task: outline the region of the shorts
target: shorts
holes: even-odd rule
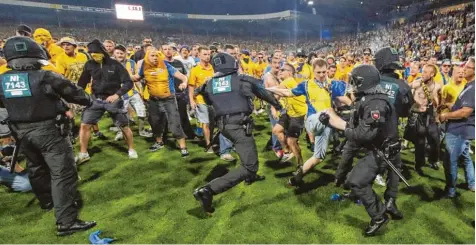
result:
[[[145,105],[142,99],[139,94],[136,93],[130,97],[124,100],[124,107],[126,111],[130,103],[131,106],[134,110],[139,118],[145,118],[146,116],[146,110]]]
[[[325,126],[319,121],[319,117],[320,113],[318,113],[308,116],[305,122],[306,130],[314,135],[315,139],[314,144],[314,152],[313,157],[323,160],[325,158],[328,145],[329,138],[331,133],[331,128]]]
[[[206,124],[209,124],[210,122],[210,108],[208,105],[204,104],[197,104],[196,113],[196,115],[198,122]]]
[[[285,113],[283,114],[282,114],[277,123],[278,124],[282,126],[285,130],[285,133],[287,137],[298,138],[301,134],[304,127],[304,116],[298,117],[291,117],[287,114]]]
[[[168,97],[170,98],[159,99],[155,99],[151,98],[148,103],[149,117],[149,122],[152,128],[153,133],[157,137],[162,137],[166,124],[168,122],[168,128],[176,139],[181,139],[186,137],[183,131],[181,124],[180,115],[178,109],[177,103],[175,97]]]
[[[127,111],[124,111],[124,102],[122,99],[118,99],[115,103],[109,103],[104,100],[94,100],[92,105],[84,110],[82,114],[81,121],[83,124],[87,124],[92,125],[97,124],[106,111],[110,114],[116,127],[124,127],[128,126],[129,121],[127,115]]]
[[[6,124],[0,124],[0,138],[2,138],[9,137],[11,134],[11,132],[9,128]],[[6,109],[4,108],[0,108],[0,121],[2,121],[8,118],[8,113]]]

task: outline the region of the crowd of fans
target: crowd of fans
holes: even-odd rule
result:
[[[142,79],[144,87],[150,90],[147,69],[157,68],[150,57],[160,56],[169,66],[177,60],[183,63],[181,71],[180,64],[174,68],[170,68],[164,64],[170,72],[174,72],[175,78],[186,82],[177,86],[174,93],[183,90],[188,86],[199,86],[212,76],[210,57],[215,52],[226,52],[235,56],[241,64],[241,72],[262,79],[263,74],[272,70],[271,57],[279,57],[279,62],[285,64],[289,71],[288,77],[295,77],[298,82],[313,78],[313,57],[326,58],[327,78],[347,81],[346,76],[356,64],[371,64],[370,58],[374,51],[385,46],[392,46],[404,60],[407,71],[399,76],[411,83],[423,76],[425,63],[435,66],[435,81],[443,86],[455,81],[462,82],[462,75],[456,71],[458,67],[450,67],[457,62],[467,61],[474,53],[474,23],[475,19],[474,12],[466,9],[444,14],[435,13],[423,16],[415,21],[395,25],[330,41],[309,40],[296,42],[231,36],[225,37],[198,35],[157,33],[152,31],[79,28],[61,28],[50,26],[43,26],[42,32],[48,37],[45,28],[49,30],[54,38],[43,42],[48,42],[47,48],[56,66],[60,66],[62,59],[66,59],[59,46],[76,56],[73,50],[83,42],[89,42],[96,38],[102,40],[108,55],[121,62],[128,70],[134,82],[139,83]],[[198,120],[197,126],[203,130],[192,131],[184,128],[185,134],[179,130],[174,134],[179,142],[183,157],[188,155],[185,144],[185,139],[193,138],[195,134],[206,137],[205,152],[214,153],[211,149],[213,142],[208,125],[208,111],[205,116],[206,120],[201,121],[199,109],[200,105],[187,96],[194,97],[193,92],[189,95],[185,92],[182,99],[177,98],[178,105],[185,101],[180,113],[168,108],[164,109],[168,116],[172,115],[177,118],[168,118],[169,129],[177,130],[175,123],[188,119],[187,109],[189,101],[198,109],[195,113]],[[145,137],[151,137],[153,132],[156,138],[156,143],[148,150],[156,151],[164,147],[162,134],[165,129],[166,136],[167,128],[154,129],[154,123],[150,122],[152,126],[152,132],[141,131],[139,135]],[[223,160],[235,160],[230,154],[233,144],[220,135],[219,140],[219,150]],[[132,147],[132,132],[128,131],[116,139],[126,138],[129,142],[129,157],[137,159],[138,155]],[[6,38],[15,33],[17,26],[2,26],[0,29],[1,37]],[[134,87],[131,91],[131,95],[140,94],[140,100],[148,101],[149,97],[143,89]],[[78,161],[88,161],[87,144],[82,146]],[[93,126],[96,135],[101,136],[93,121],[80,128],[88,131]],[[467,178],[469,190],[474,191],[474,168],[473,175]],[[290,160],[290,153],[276,151],[276,156]],[[85,74],[68,74],[63,70],[64,75],[78,79]],[[159,114],[160,126],[167,124],[163,119],[164,114]],[[306,61],[305,56],[310,55],[310,50],[316,53]],[[59,53],[51,52],[55,43],[59,44],[55,48]],[[86,77],[81,86],[89,82],[90,77]],[[146,118],[142,104],[142,121]],[[129,115],[133,120],[134,111],[130,109]],[[134,65],[129,64],[129,58],[134,61]],[[133,108],[137,116],[140,110]],[[210,72],[209,76],[201,75],[206,72]],[[257,109],[256,114],[264,111]],[[82,66],[87,61],[85,57]],[[95,45],[100,46],[99,40]],[[156,97],[151,93],[150,98]],[[37,26],[32,26],[35,31]]]

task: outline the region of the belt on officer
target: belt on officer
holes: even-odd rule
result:
[[[43,120],[43,121],[18,123],[12,122],[16,129],[26,129],[38,127],[47,126],[52,126],[56,125],[56,118],[52,119]]]
[[[223,121],[224,124],[228,124],[229,120],[234,117],[239,116],[241,122],[245,117],[249,115],[243,112],[237,112],[239,113],[234,113],[221,116],[218,116],[217,119]],[[236,125],[242,125],[242,123],[240,122]]]

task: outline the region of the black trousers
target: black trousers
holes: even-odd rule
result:
[[[169,128],[173,135],[176,139],[181,139],[186,137],[183,131],[180,122],[180,118],[177,103],[175,97],[168,97],[170,98],[159,99],[151,98],[148,103],[149,121],[153,132],[156,137],[162,136],[164,132],[167,133]],[[168,128],[165,128],[167,124]]]
[[[188,96],[184,93],[177,93],[176,96],[181,125],[184,132],[188,139],[193,139],[195,136],[195,134],[190,123],[189,118],[187,112],[187,104],[189,103]]]
[[[360,159],[350,173],[346,184],[349,185],[352,191],[353,195],[357,196],[362,202],[372,220],[379,220],[385,212],[385,207],[379,197],[372,188],[372,185],[376,175],[386,170],[388,171],[387,185],[387,189],[383,195],[386,200],[391,197],[395,198],[397,194],[399,181],[398,175],[381,159],[377,155],[374,151],[370,151],[364,158]],[[389,159],[398,169],[402,166],[395,163],[401,163],[400,154],[398,154]]]
[[[352,170],[353,162],[354,157],[357,156],[358,153],[361,148],[361,147],[352,141],[351,141],[344,139],[346,140],[345,144],[343,148],[342,159],[338,166],[338,167],[335,174],[335,178],[341,180],[345,180],[348,173]]]
[[[229,172],[224,176],[214,179],[208,184],[214,193],[217,194],[221,193],[235,186],[248,177],[254,176],[258,170],[258,156],[255,141],[252,135],[247,136],[242,125],[239,125],[242,117],[238,115],[229,117],[227,120],[218,119],[217,125],[223,135],[231,141],[235,147],[235,149],[239,156],[241,161],[241,166]]]
[[[32,123],[24,123],[16,125],[18,136],[21,141],[21,147],[23,154],[28,158],[27,165],[30,182],[35,195],[42,204],[46,204],[53,201],[54,205],[57,224],[68,224],[73,222],[78,216],[78,208],[75,203],[79,198],[79,194],[77,190],[77,171],[75,163],[73,149],[69,137],[65,137],[61,136],[59,130],[56,128],[54,120]]]
[[[439,125],[435,122],[430,122],[424,135],[418,135],[414,143],[415,145],[415,167],[420,168],[425,165],[425,161],[426,143],[430,146],[430,150],[429,154],[428,159],[430,163],[435,163],[439,160],[440,140],[440,129]]]

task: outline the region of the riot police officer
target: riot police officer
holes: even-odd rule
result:
[[[389,47],[385,47],[376,52],[375,57],[375,65],[380,74],[380,84],[384,91],[388,96],[389,100],[394,106],[398,117],[407,117],[414,100],[412,95],[410,86],[404,81],[398,78],[398,74],[395,71],[402,68],[396,50]],[[358,154],[360,146],[354,142],[347,141],[344,147],[343,158],[336,172],[336,185],[338,186],[345,182],[345,178],[352,168],[353,158]],[[395,200],[397,195],[399,182],[391,179],[397,177],[393,175],[388,175],[387,182],[387,188],[385,197],[386,201],[386,205],[388,209],[392,209],[394,214],[393,219],[403,219],[403,214],[395,207]],[[400,153],[395,153],[399,155],[392,159],[392,163],[396,166],[401,166]]]
[[[367,149],[368,153],[364,158],[360,159],[349,175],[346,185],[350,186],[353,195],[361,200],[371,218],[371,222],[365,231],[365,235],[374,235],[388,220],[386,213],[390,214],[393,218],[397,218],[401,215],[396,206],[394,198],[390,198],[389,188],[385,193],[386,204],[384,205],[372,188],[372,183],[377,175],[389,167],[376,151],[381,151],[385,153],[390,161],[399,169],[401,163],[399,154],[400,148],[400,142],[398,136],[398,118],[395,108],[380,85],[380,76],[378,71],[374,66],[368,65],[360,65],[353,69],[351,73],[350,81],[356,89],[356,113],[353,119],[353,123],[346,123],[340,119],[342,125],[346,125],[340,127],[333,124],[332,126],[343,129],[346,137],[349,141]],[[397,174],[390,169],[388,172],[389,177],[388,181],[389,185],[398,186],[399,179]],[[324,114],[319,118],[324,125],[329,123],[328,116]]]
[[[386,47],[381,49],[375,53],[375,66],[379,71],[381,75],[381,79],[380,83],[383,88],[389,97],[390,101],[394,104],[398,117],[408,117],[412,104],[413,106],[414,101],[411,89],[407,82],[399,78],[399,74],[396,73],[397,70],[403,69],[403,67],[399,60],[398,52],[394,49],[389,47]]]
[[[195,198],[201,202],[204,209],[209,214],[213,212],[212,202],[213,196],[223,192],[235,186],[245,179],[255,179],[260,177],[256,174],[258,170],[258,159],[256,145],[252,133],[252,128],[253,122],[250,116],[253,110],[252,98],[256,95],[260,99],[264,100],[279,110],[281,106],[272,94],[268,93],[262,85],[260,81],[250,76],[241,74],[236,74],[239,68],[238,61],[233,57],[226,53],[218,53],[212,59],[212,65],[216,73],[214,77],[206,82],[199,93],[203,94],[207,104],[212,105],[216,113],[217,125],[223,135],[231,141],[232,141],[241,160],[241,166],[220,177],[213,180],[204,186],[196,189],[193,194]]]
[[[68,235],[75,232],[88,229],[96,225],[96,221],[86,222],[78,219],[78,207],[79,194],[77,190],[77,174],[71,142],[66,136],[61,135],[55,119],[60,112],[59,105],[61,97],[68,102],[88,106],[92,103],[90,97],[82,90],[62,76],[49,71],[41,70],[41,66],[46,64],[47,54],[32,38],[16,36],[7,40],[4,49],[8,67],[12,69],[0,76],[0,107],[5,107],[9,115],[9,124],[13,134],[20,143],[24,155],[28,158],[27,165],[30,180],[34,193],[40,202],[40,206],[51,209],[54,204],[58,235]]]

